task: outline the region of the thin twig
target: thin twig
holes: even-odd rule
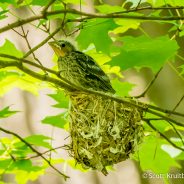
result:
[[[175,111],[183,100],[184,99],[184,95],[183,95],[174,108],[173,111]]]
[[[7,147],[2,141],[1,143],[2,145],[6,150],[9,155],[13,161],[16,161],[16,158],[9,152],[9,148],[7,148]]]
[[[139,0],[139,1],[135,9],[135,12],[137,10],[140,5],[142,1],[143,0]]]
[[[169,121],[179,126],[184,127],[184,124],[177,121],[171,118],[169,118],[169,117],[162,114],[158,112],[154,111],[150,109],[147,109],[147,113],[148,112],[157,116],[164,119],[164,120]]]
[[[26,145],[34,152],[38,155],[44,160],[48,163],[48,165],[52,168],[58,173],[63,176],[65,180],[70,177],[66,175],[60,171],[54,166],[51,164],[49,160],[46,159],[48,158],[46,158],[38,151],[30,144],[19,135],[13,132],[8,130],[1,127],[0,126],[0,130],[8,134],[12,135],[16,137],[22,142]]]
[[[43,155],[52,151],[54,151],[58,149],[60,149],[65,147],[67,146],[61,146],[53,148],[41,153]],[[25,158],[29,160],[30,159],[36,158],[41,156],[37,154],[36,155],[29,157]]]
[[[28,35],[29,31],[28,30],[26,34],[22,25],[21,27],[23,35],[23,37],[25,40],[30,51],[32,49],[28,39]],[[42,66],[43,66],[39,59],[37,58],[34,52],[32,52],[33,58]]]
[[[22,30],[22,34],[15,30],[16,29],[11,29],[15,32],[24,39],[25,39],[26,42],[29,49],[30,50],[31,50],[31,46],[28,40],[28,30],[26,34],[23,27],[23,26],[20,26]],[[39,59],[38,59],[34,53],[33,51],[32,53],[33,57],[42,67],[43,69],[43,66]],[[48,73],[44,70],[44,71],[46,74]]]
[[[43,14],[45,18],[47,18],[47,14],[46,16],[47,12],[47,11],[49,8],[56,0],[50,0],[48,4],[43,8],[42,13]]]
[[[161,108],[153,105],[149,104],[149,108],[154,110],[162,112],[166,114],[170,114],[171,112],[171,114],[179,116],[184,117],[184,114],[179,112],[174,112],[176,111],[173,112],[172,110],[164,109]]]
[[[0,52],[0,57],[9,58],[10,59],[19,61],[23,63],[28,64],[35,67],[40,69],[44,71],[46,71],[50,73],[55,74],[57,77],[59,74],[59,72],[52,70],[46,67],[40,65],[34,62],[30,61],[26,59],[21,58],[17,58],[17,57],[5,54],[1,54]]]
[[[184,151],[184,149],[178,146],[169,139],[162,133],[156,128],[151,124],[149,119],[143,119],[153,130],[157,132],[168,142],[174,147],[182,151]]]
[[[180,133],[173,124],[169,121],[167,122],[171,125],[178,136],[183,144],[184,146],[184,141],[181,134]],[[180,104],[184,98],[184,94],[178,102],[173,109],[173,113],[175,111]],[[169,116],[168,117],[172,115],[171,113],[167,115]]]
[[[184,142],[182,137],[176,128],[173,124],[174,123],[169,122],[171,121],[165,121],[170,124],[180,139],[184,146]],[[162,118],[148,118],[146,120],[152,121],[156,121],[165,120]]]
[[[167,121],[172,127],[180,139],[183,145],[184,145],[184,142],[181,134],[180,133],[173,124],[169,121]]]
[[[159,74],[163,68],[164,67],[161,67],[154,77],[145,89],[140,95],[133,97],[136,98],[140,98],[145,96],[145,95],[152,86],[157,78]]]
[[[39,48],[45,44],[52,38],[53,38],[53,36],[59,32],[62,28],[63,27],[58,27],[55,31],[51,33],[48,37],[41,42],[26,53],[23,57],[24,58],[26,58],[27,57],[35,51],[39,49]]]

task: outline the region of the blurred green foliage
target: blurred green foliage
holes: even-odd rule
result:
[[[177,39],[171,39],[171,33],[176,34],[180,25],[180,21],[153,21],[159,24],[169,24],[171,27],[170,31],[159,37],[154,37],[146,34],[141,26],[143,22],[149,22],[146,20],[126,19],[116,18],[101,19],[95,18],[92,19],[79,22],[77,25],[72,22],[67,24],[66,32],[70,33],[79,29],[80,30],[75,39],[79,48],[94,58],[104,70],[107,74],[113,74],[113,78],[112,83],[119,96],[129,96],[129,93],[135,85],[127,82],[122,82],[122,71],[134,68],[139,69],[146,67],[150,69],[155,73],[167,62],[177,62],[175,57],[181,44],[177,43]],[[45,170],[50,166],[39,157],[34,163],[30,157],[36,154],[24,143],[16,137],[7,138],[4,134],[0,139],[0,174],[2,178],[4,174],[14,174],[16,182],[20,184],[25,184],[30,180],[34,181],[41,175],[45,174]],[[145,124],[145,129],[146,135],[143,143],[136,154],[132,158],[139,161],[142,170],[150,170],[156,173],[168,173],[171,167],[181,167],[177,161],[184,160],[184,154],[180,151],[173,156],[167,147],[162,147],[166,145],[171,146],[164,139],[152,130]],[[0,94],[2,97],[10,90],[15,87],[25,90],[38,95],[38,91],[44,88],[54,88],[44,82],[29,76],[21,71],[14,67],[4,68],[0,68]],[[64,112],[56,115],[50,115],[42,120],[43,126],[46,124],[67,130],[67,111],[69,100],[61,90],[55,90],[54,94],[48,94],[56,103],[53,107],[61,109]],[[11,5],[15,8],[37,6],[44,7],[50,0],[27,0],[23,1],[17,0],[1,0],[0,5],[0,21],[4,20],[10,16]],[[95,6],[96,11],[100,14],[111,13],[125,11],[127,2],[131,2],[131,8],[135,8],[140,0],[128,0],[120,6],[111,6],[102,2],[100,5]],[[52,138],[42,135],[32,135],[23,139],[32,145],[38,147],[43,147],[47,150],[53,148],[51,142]],[[15,44],[8,40],[8,38],[4,38],[4,42],[0,49],[0,54],[8,54],[18,57],[23,57],[24,53],[16,48]],[[142,2],[153,7],[168,6],[184,6],[184,0],[167,0],[167,6],[164,0],[145,0]],[[74,169],[80,169],[83,173],[84,171],[80,166],[76,166],[74,160],[64,160],[61,155],[60,159],[49,158],[51,163],[56,164],[65,162]],[[157,121],[152,122],[160,132],[165,133],[173,128],[169,124],[164,121],[161,120]],[[38,24],[37,29],[51,21],[57,20],[62,23],[63,14],[49,16],[49,19],[41,19]],[[0,119],[9,117],[18,111],[11,111],[9,106],[0,110]],[[51,6],[52,11],[65,9],[61,1],[55,1]],[[179,75],[183,78],[184,72],[184,64],[182,60],[178,65],[176,69]],[[79,5],[80,0],[65,0],[66,5],[70,10],[70,5]],[[149,16],[156,15],[162,17],[162,11],[154,12],[151,11],[144,16]],[[125,15],[134,15],[141,16],[145,13],[137,11],[133,13],[125,13]],[[80,17],[79,15],[67,14],[65,19],[70,19]],[[139,35],[135,37],[131,32],[133,30],[139,31]],[[177,138],[179,135],[173,134],[172,138]],[[183,132],[184,128],[175,128]],[[6,61],[7,59],[0,57],[0,60]],[[183,37],[182,31],[178,36]],[[177,145],[182,145],[181,140]],[[86,3],[82,1],[82,6]],[[8,59],[8,61],[13,61],[13,59]],[[1,180],[0,184],[5,183]],[[58,150],[51,150],[56,152]]]

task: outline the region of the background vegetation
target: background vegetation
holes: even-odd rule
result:
[[[145,110],[144,122],[145,134],[144,140],[135,154],[131,158],[136,164],[137,170],[140,175],[139,179],[141,183],[158,182],[163,183],[182,183],[184,178],[168,178],[166,173],[174,173],[173,177],[184,172],[184,144],[183,139],[184,123],[184,55],[183,51],[184,21],[184,0],[136,0],[118,1],[50,0],[1,0],[0,5],[0,85],[1,104],[0,117],[1,121],[0,130],[0,184],[7,183],[15,183],[24,184],[30,182],[39,183],[41,177],[57,172],[58,183],[62,183],[70,174],[68,168],[85,172],[72,158],[66,155],[65,145],[68,141],[68,125],[67,118],[68,100],[63,89],[73,88],[100,95],[119,101],[129,101],[129,97],[133,97],[150,105]],[[51,57],[52,51],[46,43],[50,40],[63,38],[72,41],[78,49],[93,57],[111,78],[113,86],[117,92],[115,97],[74,86],[59,77],[56,65],[56,57]],[[101,183],[98,174],[90,180],[94,183]],[[14,107],[22,100],[26,103],[19,109]],[[16,120],[17,114],[24,114],[25,118]],[[35,111],[39,117],[35,122],[32,117]],[[153,177],[147,177],[146,173],[157,174]],[[119,171],[109,168],[111,174]],[[49,127],[46,132],[41,132],[45,127]],[[47,96],[47,100],[43,100],[43,96]],[[41,110],[45,110],[44,117]],[[36,130],[37,125],[42,128]],[[18,87],[19,98],[16,91]],[[134,182],[129,178],[129,183]],[[58,108],[55,112],[52,108]],[[55,101],[54,106],[51,98]],[[159,174],[164,174],[160,178]],[[119,184],[122,179],[120,174],[120,179]],[[70,183],[70,179],[66,182]]]

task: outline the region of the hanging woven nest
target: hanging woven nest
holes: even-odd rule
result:
[[[78,93],[70,95],[71,102],[69,114],[70,118],[70,124],[71,144],[69,145],[70,153],[75,159],[79,163],[85,168],[90,168],[95,169],[101,171],[106,175],[107,174],[106,167],[120,162],[127,159],[131,153],[134,153],[138,145],[141,141],[143,137],[143,128],[141,123],[141,119],[143,112],[142,110],[134,106],[116,102],[110,99],[107,99],[103,97],[91,94]]]

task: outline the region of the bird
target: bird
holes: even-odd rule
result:
[[[50,42],[49,43],[50,47],[51,46],[58,58],[58,66],[60,73],[61,76],[72,83],[79,86],[87,89],[91,89],[97,91],[101,91],[113,94],[115,93],[115,91],[112,86],[109,78],[101,68],[95,61],[93,58],[86,54],[80,51],[76,50],[76,49],[70,42],[63,40],[58,40]]]

